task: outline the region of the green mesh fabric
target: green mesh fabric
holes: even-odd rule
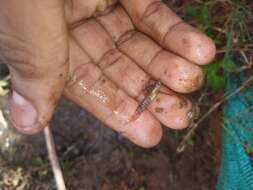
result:
[[[224,107],[224,118],[223,141],[223,147],[222,160],[221,164],[220,173],[216,189],[219,190],[253,190],[253,166],[252,162],[253,154],[253,91],[252,85],[247,88],[229,100],[227,102]],[[227,85],[227,93],[228,93],[239,87],[242,83],[243,79],[244,78],[237,75],[232,75]]]

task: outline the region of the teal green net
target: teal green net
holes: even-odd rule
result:
[[[253,190],[253,166],[252,162],[253,154],[253,89],[251,83],[247,88],[231,98],[226,103],[224,107],[224,118],[223,141],[223,149],[220,173],[217,185],[217,190]],[[233,75],[228,82],[227,87],[227,93],[228,93],[238,88],[243,82],[244,78],[237,75]]]

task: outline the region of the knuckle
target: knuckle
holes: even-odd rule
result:
[[[4,33],[0,33],[0,53],[2,60],[8,64],[17,63],[19,63],[26,64],[30,62],[30,58],[34,56],[33,55],[29,48],[28,44],[24,41],[18,38]]]
[[[101,70],[98,69],[95,65],[91,63],[86,63],[88,64],[81,64],[77,66],[76,67],[69,75],[66,85],[68,89],[74,89],[78,86],[81,86],[81,88],[85,88],[89,89],[101,78],[102,74]]]
[[[160,40],[162,45],[165,46],[167,38],[170,37],[171,33],[174,32],[177,27],[180,27],[180,25],[184,25],[184,22],[181,20],[179,20],[177,21],[167,28],[165,32],[162,34],[161,33],[161,37]]]
[[[101,12],[105,11],[107,8],[113,5],[118,1],[116,0],[100,0],[99,2],[98,0],[96,7],[96,11]]]
[[[34,58],[27,48],[23,48],[19,46],[15,45],[9,44],[9,48],[8,46],[2,47],[4,46],[0,46],[0,56],[3,63],[8,64],[10,67],[12,73],[12,68],[18,72],[23,77],[28,78],[41,77],[42,73],[36,66],[33,62]]]
[[[166,52],[165,51],[164,49],[161,49],[159,50],[155,53],[151,59],[147,64],[147,66],[146,64],[147,70],[152,70],[152,65],[156,64],[156,59],[161,55]]]
[[[122,54],[116,49],[112,49],[108,51],[107,51],[98,62],[99,63],[99,67],[103,70],[107,69],[108,68],[119,62],[119,61],[122,57]]]
[[[162,2],[160,1],[154,1],[148,5],[145,10],[140,17],[140,23],[145,23],[143,24],[142,24],[148,31],[152,33],[159,43],[163,45],[164,38],[173,30],[174,26],[176,26],[181,23],[183,21]]]
[[[140,16],[140,20],[147,19],[147,20],[151,17],[156,16],[154,15],[160,14],[164,7],[162,3],[160,2],[162,1],[154,1],[148,5]]]
[[[45,51],[46,48],[41,48],[40,45],[36,45],[18,36],[6,34],[2,32],[0,35],[0,59],[5,63],[9,65],[16,70],[21,74],[26,77],[36,77],[40,78],[47,72],[55,72],[55,71],[63,73],[67,71],[67,67],[60,67],[63,65],[67,65],[67,61],[68,59],[66,51],[62,48],[59,50],[50,52],[49,50]],[[55,46],[54,49],[58,49]],[[58,44],[58,42],[55,43]],[[52,49],[53,48],[47,48]]]
[[[131,41],[132,38],[137,35],[137,32],[134,30],[130,30],[126,32],[120,36],[117,42],[116,41],[117,46],[120,46],[129,41]]]

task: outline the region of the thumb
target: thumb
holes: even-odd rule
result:
[[[67,34],[66,25],[64,17],[63,5],[63,1],[59,0],[33,0],[35,1],[25,0],[21,1],[17,0],[3,1],[0,4],[0,59],[4,61],[8,66],[10,70],[13,91],[10,102],[11,117],[16,128],[23,133],[32,134],[37,132],[45,126],[46,126],[52,115],[57,102],[62,92],[66,79],[68,68],[68,57]]]

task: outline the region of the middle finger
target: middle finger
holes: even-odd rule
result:
[[[150,38],[144,34],[135,30],[133,26],[129,17],[123,9],[123,8],[119,6],[111,12],[105,15],[98,17],[97,19],[100,23],[110,35],[117,45],[120,50],[121,51],[135,61],[139,66],[153,77],[162,81],[166,85],[170,88],[178,92],[183,93],[188,93],[193,91],[197,89],[201,86],[203,79],[202,69],[198,66],[175,54],[164,49],[156,43]]]

